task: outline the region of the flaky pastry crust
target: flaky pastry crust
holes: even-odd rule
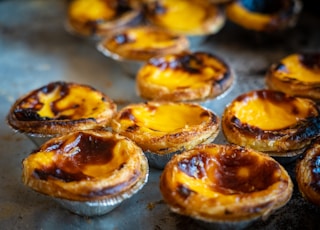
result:
[[[158,56],[151,59],[144,65],[142,67],[137,74],[136,81],[136,87],[138,95],[145,99],[150,100],[183,101],[190,101],[210,99],[217,97],[225,92],[229,89],[234,81],[234,75],[229,66],[218,57],[206,52],[202,52],[185,52],[177,54],[169,54],[162,56]]]
[[[23,160],[23,183],[36,191],[53,197],[75,201],[91,201],[109,199],[114,199],[115,203],[119,199],[123,199],[131,195],[138,189],[137,184],[144,184],[147,179],[148,173],[148,163],[142,151],[136,144],[124,137],[119,135],[104,131],[81,131],[72,133],[51,139]]]
[[[289,55],[285,57],[277,63],[274,63],[269,69],[266,75],[266,82],[267,86],[271,89],[278,90],[290,95],[297,96],[306,97],[320,102],[320,53],[313,53],[296,53]]]
[[[219,132],[219,117],[211,111],[206,109],[199,105],[188,103],[160,102],[145,102],[147,103],[132,104],[127,106],[120,110],[111,122],[111,126],[114,131],[131,139],[145,151],[163,155],[192,148],[198,144],[212,142]]]
[[[222,223],[247,221],[266,216],[285,205],[290,200],[293,189],[293,184],[286,170],[276,161],[272,158],[262,153],[242,147],[234,145],[224,145],[208,144],[198,146],[193,149],[174,156],[166,166],[162,173],[160,180],[160,190],[165,201],[173,212],[209,222],[218,222]]]
[[[251,1],[237,0],[231,2],[227,4],[226,8],[226,12],[227,18],[242,27],[246,29],[261,32],[270,32],[279,31],[295,26],[298,17],[302,9],[302,5],[300,0],[290,0],[268,1],[260,1],[259,5],[258,1]]]
[[[315,138],[320,134],[320,117],[317,105],[311,100],[305,98],[293,97],[287,95],[282,92],[264,89],[251,91],[238,96],[226,107],[222,116],[222,129],[226,138],[229,142],[243,146],[251,147],[256,150],[265,152],[273,156],[282,157],[287,157],[300,154],[311,142]]]
[[[155,56],[161,55],[169,53],[178,53],[189,49],[189,44],[188,40],[185,36],[176,34],[165,30],[148,25],[141,26],[129,27],[115,31],[108,36],[102,41],[98,45],[98,50],[103,53],[103,54],[116,60],[125,60],[146,61]]]
[[[320,177],[320,139],[318,138],[312,144],[305,152],[301,158],[298,161],[296,165],[296,178],[298,185],[300,191],[304,198],[316,205],[320,206],[320,183],[319,185]]]
[[[69,82],[57,81],[59,82],[53,82],[34,90],[19,98],[12,106],[7,116],[8,124],[16,131],[35,136],[53,136],[71,132],[72,131],[94,129],[100,129],[109,125],[110,121],[116,112],[116,104],[106,95],[90,86]]]
[[[173,1],[167,0],[158,0],[154,1],[147,1],[146,8],[146,17],[152,24],[165,29],[172,31],[176,33],[187,35],[201,35],[214,34],[218,32],[222,28],[225,23],[225,15],[223,9],[219,6],[208,1],[204,1],[202,0],[198,1],[180,0]]]

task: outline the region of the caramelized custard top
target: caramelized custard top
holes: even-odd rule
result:
[[[231,77],[229,69],[227,65],[216,57],[210,54],[203,52],[197,52],[193,53],[183,53],[174,55],[172,54],[150,59],[148,63],[141,71],[143,71],[149,83],[167,87],[169,90],[188,88],[198,88],[212,81],[222,85],[226,79]]]
[[[124,128],[130,129],[136,126],[146,130],[151,130],[158,133],[167,132],[174,132],[186,128],[190,126],[196,126],[202,123],[206,123],[213,119],[209,112],[198,106],[190,104],[178,103],[179,104],[171,103],[147,103],[145,104],[138,104],[124,109],[120,114],[119,120]]]
[[[98,136],[80,132],[80,133],[68,136],[68,138],[63,138],[57,139],[54,143],[46,144],[40,148],[40,150],[31,155],[29,161],[32,165],[28,166],[34,168],[33,176],[41,180],[49,180],[50,178],[67,182],[105,178],[110,175],[116,170],[122,168],[131,155],[126,150],[122,142],[117,139]]]
[[[281,60],[281,62],[275,69],[275,73],[278,78],[283,79],[294,79],[298,80],[302,82],[311,83],[320,83],[320,54],[312,53],[314,54],[293,54],[288,56]]]
[[[232,110],[234,115],[241,123],[251,125],[249,126],[257,127],[263,130],[275,130],[285,128],[295,124],[300,120],[306,119],[309,117],[317,116],[318,112],[314,104],[310,100],[306,100],[302,98],[290,97],[280,92],[268,90],[259,90],[257,91],[253,91],[242,95],[235,99],[232,104]]]
[[[204,149],[198,149],[194,151],[186,157],[181,158],[177,164],[177,168],[179,171],[176,175],[176,179],[178,183],[178,190],[181,196],[187,196],[187,194],[193,192],[202,194],[206,196],[216,197],[218,193],[229,195],[240,194],[247,194],[267,189],[270,186],[280,181],[282,176],[282,172],[278,163],[270,158],[262,156],[255,152],[249,151],[241,147],[220,146],[212,145]]]
[[[110,100],[105,95],[88,86],[79,85],[62,82],[53,82],[37,90],[35,90],[17,104],[13,112],[18,120],[25,121],[46,120],[57,119],[55,120],[72,119],[94,119],[97,115],[101,114],[107,109],[113,109],[111,103],[106,103]]]
[[[105,46],[111,50],[115,50],[115,53],[118,46],[123,48],[127,46],[128,50],[133,49],[155,49],[164,48],[168,47],[175,46],[177,41],[179,37],[170,33],[168,33],[162,30],[155,29],[151,29],[148,27],[141,26],[139,27],[135,27],[129,28],[113,35],[110,40],[106,41]]]

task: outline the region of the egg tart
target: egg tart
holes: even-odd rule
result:
[[[173,157],[165,167],[161,175],[160,182],[160,190],[163,198],[173,212],[209,223],[216,224],[221,227],[225,225],[234,227],[229,229],[239,229],[239,226],[247,225],[260,218],[266,218],[272,213],[283,206],[290,200],[293,189],[293,184],[286,170],[276,161],[267,155],[248,148],[232,145],[225,145],[207,144],[205,145],[200,145],[191,150],[182,153]]]
[[[320,140],[318,137],[310,147],[309,147],[298,161],[296,167],[296,178],[298,185],[300,191],[304,198],[316,205],[320,206]]]
[[[148,180],[148,162],[141,149],[133,142],[127,138],[107,131],[87,130],[89,131],[79,131],[53,138],[44,144],[37,150],[31,153],[28,157],[23,160],[23,183],[35,191],[50,196],[74,213],[87,216],[100,215],[104,214],[110,211],[118,205],[124,200],[129,198],[140,190]]]
[[[231,102],[225,109],[222,116],[222,129],[227,140],[235,144],[252,148],[256,150],[265,152],[272,156],[286,159],[288,157],[298,156],[311,142],[315,138],[320,135],[320,119],[319,110],[314,101],[305,98],[293,97],[277,91],[263,89],[251,91],[240,95]]]
[[[120,30],[116,31],[99,43],[98,48],[102,53],[117,60],[121,60],[126,59],[140,61],[146,61],[155,56],[164,54],[169,53],[176,53],[181,52],[188,49],[189,45],[188,40],[184,36],[169,32],[152,26],[144,25],[145,26],[130,27]]]
[[[231,2],[227,4],[226,9],[226,14],[228,19],[234,23],[246,29],[254,31],[263,32],[271,32],[284,30],[291,27],[295,26],[298,17],[300,13],[302,8],[302,4],[300,0],[237,0]]]
[[[145,99],[152,100],[183,101],[192,101],[216,98],[226,92],[231,86],[234,80],[234,76],[231,72],[229,65],[228,65],[218,57],[206,52],[185,52],[177,54],[170,54],[154,57],[144,64],[137,74],[136,81],[136,86],[138,95]]]
[[[266,77],[266,82],[267,86],[271,89],[278,90],[294,96],[298,96],[310,98],[317,101],[320,101],[320,53],[296,53],[287,56],[278,62],[273,64],[268,71]]]
[[[178,0],[173,1],[171,0],[155,0],[153,1],[147,1],[146,8],[146,16],[149,22],[159,27],[178,33],[186,35],[204,35],[217,33],[223,26],[225,22],[225,16],[223,11],[221,7],[208,1],[200,0],[202,1]]]
[[[16,131],[27,134],[29,136],[50,137],[79,130],[98,129],[109,125],[110,121],[116,112],[116,104],[106,95],[90,86],[86,85],[69,82],[58,81],[49,83],[22,96],[13,104],[7,116],[8,124]]]
[[[138,24],[143,20],[141,4],[139,1],[133,0],[118,1],[114,0],[71,0],[67,7],[67,17],[66,28],[70,33],[86,37],[100,37],[104,36],[114,29],[118,29],[119,27],[130,26]]]
[[[114,132],[121,134],[133,140],[138,146],[142,148],[148,158],[150,165],[156,168],[163,168],[172,155],[179,154],[181,151],[190,149],[201,143],[210,143],[215,139],[219,131],[219,117],[211,111],[197,104],[186,103],[162,102],[151,102],[131,104],[121,109],[111,122],[111,126]]]

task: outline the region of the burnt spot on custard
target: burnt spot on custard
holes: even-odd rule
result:
[[[177,187],[177,192],[183,199],[187,199],[193,192],[194,194],[194,191],[190,190],[186,185],[180,184]]]
[[[79,181],[84,180],[88,180],[91,178],[82,173],[84,169],[87,165],[101,165],[106,164],[113,159],[113,150],[116,144],[116,140],[109,139],[80,132],[79,134],[75,136],[73,142],[67,141],[59,141],[48,146],[44,146],[40,151],[46,152],[55,151],[55,160],[50,166],[46,166],[42,168],[35,169],[33,175],[37,178],[43,180],[47,180],[51,178],[57,179],[66,182]]]
[[[128,35],[130,34],[124,33],[118,33],[120,34],[116,34],[113,38],[112,40],[114,40],[116,44],[120,45],[128,43],[131,43],[135,41],[135,39],[133,39],[133,38]]]
[[[167,8],[162,4],[160,3],[162,2],[156,1],[152,3],[149,3],[147,9],[147,10],[149,14],[157,16],[155,15],[162,15],[166,13],[167,12]]]
[[[320,53],[304,53],[300,55],[299,56],[299,61],[307,68],[313,70],[320,70]]]
[[[125,119],[128,120],[135,122],[136,122],[137,119],[136,118],[133,114],[132,108],[128,108],[128,109],[123,110],[120,115],[119,118],[121,120]]]
[[[224,194],[235,194],[250,193],[266,189],[271,185],[279,181],[280,173],[281,169],[278,163],[272,160],[267,160],[259,161],[259,156],[254,154],[250,154],[247,150],[242,147],[232,148],[228,147],[218,151],[222,151],[214,156],[212,156],[204,152],[199,151],[199,153],[188,158],[181,160],[178,165],[179,170],[191,177],[198,179],[207,178],[213,183],[208,185],[214,190]],[[246,170],[247,173],[242,174],[240,170]]]
[[[312,189],[318,193],[320,193],[320,152],[318,152],[312,157],[311,164],[311,181],[310,185],[312,188]]]

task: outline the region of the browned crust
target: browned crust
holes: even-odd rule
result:
[[[238,97],[225,108],[225,110],[222,116],[222,128],[224,135],[229,142],[239,145],[250,147],[256,150],[265,152],[272,156],[281,157],[289,157],[301,154],[306,147],[310,144],[313,139],[319,136],[320,130],[320,117],[318,109],[316,105],[313,101],[306,99],[310,105],[310,116],[304,120],[301,120],[291,127],[289,127],[277,130],[263,130],[257,127],[250,126],[246,123],[242,123],[235,115],[232,111],[233,102],[237,100],[241,100],[251,93],[249,92]],[[281,92],[277,92],[277,94],[282,94]],[[264,90],[259,91],[263,92]]]
[[[139,71],[136,78],[136,87],[138,95],[145,99],[150,100],[181,101],[195,101],[215,98],[227,91],[232,85],[234,81],[234,73],[226,63],[217,56],[204,52],[184,52],[179,54],[170,54],[166,56],[160,56],[150,59]],[[194,88],[192,84],[188,87],[177,86],[172,90],[165,86],[154,84],[147,79],[153,74],[152,73],[148,68],[156,70],[161,69],[164,75],[167,69],[173,71],[172,78],[178,78],[180,74],[189,75],[191,79],[197,77],[199,82],[203,81],[207,82],[200,87]],[[201,75],[207,74],[202,72],[206,68],[215,70],[210,79],[201,80]],[[190,58],[190,62],[194,60],[198,61],[201,66],[196,69],[192,69],[191,64],[185,61]],[[222,68],[210,65],[206,60],[213,59],[223,66]],[[164,81],[169,81],[167,74]]]
[[[32,91],[24,95],[17,99],[15,103],[11,106],[10,110],[7,116],[7,122],[15,131],[28,134],[34,136],[53,136],[79,130],[100,129],[108,125],[113,116],[115,115],[117,107],[113,100],[103,93],[98,91],[90,86],[69,82],[63,82],[52,82],[46,85]],[[68,88],[75,87],[83,87],[89,90],[98,95],[100,95],[99,99],[99,103],[102,102],[106,108],[102,113],[94,117],[85,117],[78,119],[67,118],[49,119],[38,117],[34,117],[27,120],[22,120],[16,116],[15,111],[23,101],[40,91],[49,87],[64,87]]]
[[[290,200],[293,189],[293,184],[288,174],[284,168],[272,158],[266,155],[256,151],[233,145],[221,145],[209,144],[198,146],[194,149],[175,156],[166,166],[160,178],[160,190],[165,201],[174,212],[194,218],[210,222],[233,223],[244,221],[250,221],[260,217],[267,217],[271,213],[285,205]],[[242,171],[245,167],[249,173],[248,178],[240,176],[238,177],[234,170],[238,168]],[[263,184],[258,185],[262,178],[267,179]],[[245,191],[250,188],[254,188],[254,191]],[[254,179],[258,174],[261,179]],[[222,181],[225,176],[226,184]],[[211,150],[215,148],[219,150]],[[208,192],[209,189],[212,193]]]

